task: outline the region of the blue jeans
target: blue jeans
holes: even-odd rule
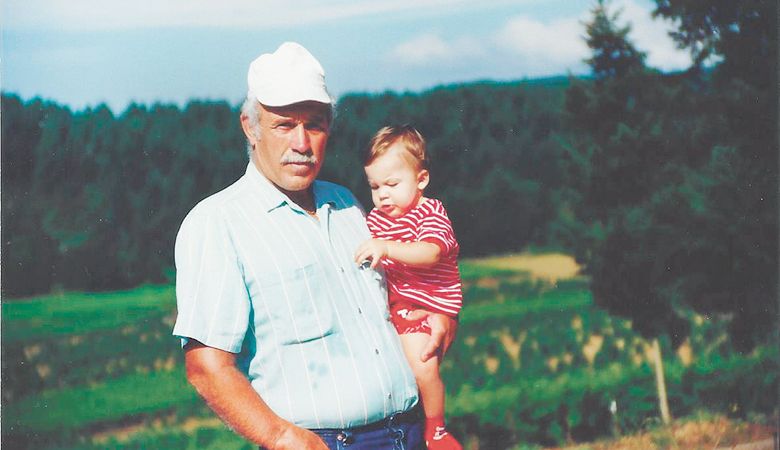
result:
[[[316,429],[310,430],[319,435],[331,450],[425,450],[426,448],[423,437],[423,426],[421,420],[410,421],[406,420],[397,420],[398,413],[378,423],[349,429]]]
[[[319,436],[331,450],[426,450],[423,434],[423,418],[420,405],[407,412],[394,414],[387,418],[371,424],[345,429],[314,429],[310,430]]]

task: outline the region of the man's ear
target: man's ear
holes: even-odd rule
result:
[[[250,123],[249,117],[244,114],[240,114],[240,120],[242,129],[247,139],[252,146],[260,139],[256,132],[256,124]]]
[[[424,190],[427,186],[429,183],[429,171],[424,169],[420,170],[417,176],[417,182],[418,182],[417,186],[419,190]]]

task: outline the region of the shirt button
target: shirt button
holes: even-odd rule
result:
[[[377,349],[375,349],[375,352],[378,356],[379,354],[379,350]]]
[[[362,314],[362,310],[363,309],[359,308],[358,309],[359,314]]]
[[[392,394],[388,394],[388,399],[391,399],[392,398]]]
[[[339,267],[340,272],[342,273],[346,272],[345,271],[343,267]]]

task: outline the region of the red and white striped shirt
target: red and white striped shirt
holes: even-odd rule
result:
[[[373,238],[405,243],[422,241],[434,243],[441,248],[441,259],[436,265],[426,268],[412,266],[385,258],[383,264],[387,278],[389,302],[408,301],[428,310],[454,316],[458,313],[462,306],[462,296],[461,283],[457,263],[459,249],[450,220],[442,203],[435,199],[427,199],[423,203],[399,218],[391,218],[374,208],[367,216],[367,224]]]

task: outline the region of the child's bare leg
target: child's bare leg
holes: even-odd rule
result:
[[[409,333],[400,335],[403,348],[417,382],[426,419],[425,437],[429,450],[463,450],[460,445],[446,430],[444,424],[445,398],[445,388],[439,373],[439,357],[434,357],[425,362],[421,361],[420,356],[431,335],[423,333]]]
[[[438,357],[434,357],[425,362],[421,361],[420,356],[425,346],[430,338],[430,335],[423,333],[410,333],[400,335],[405,354],[408,360],[418,385],[426,418],[443,417],[444,413],[444,404],[445,400],[444,385],[439,374],[439,361]]]

